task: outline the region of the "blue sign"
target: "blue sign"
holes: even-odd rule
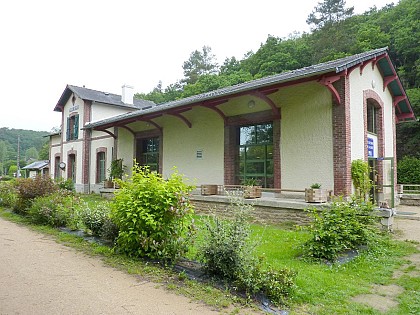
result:
[[[374,157],[374,140],[372,138],[368,137],[367,140],[368,153],[368,157]]]

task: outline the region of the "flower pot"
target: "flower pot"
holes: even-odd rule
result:
[[[328,190],[324,189],[319,189],[311,188],[309,189],[305,189],[305,201],[311,203],[323,203],[328,201],[328,197],[329,195]]]
[[[260,198],[261,198],[262,194],[261,186],[244,186],[244,188],[243,197],[247,199]]]
[[[111,180],[105,180],[103,184],[104,184],[104,188],[114,188],[114,182]]]
[[[216,195],[218,191],[218,185],[211,185],[207,184],[205,185],[201,185],[201,194],[204,195]]]

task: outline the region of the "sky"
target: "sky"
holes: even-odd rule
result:
[[[70,0],[11,0],[0,2],[0,127],[41,131],[48,131],[61,125],[61,114],[53,110],[67,84],[82,86],[101,91],[120,94],[122,85],[128,84],[134,87],[135,92],[150,92],[161,80],[164,87],[183,78],[183,64],[194,50],[201,50],[204,45],[210,46],[220,65],[226,58],[234,56],[240,60],[249,51],[256,52],[269,35],[284,38],[295,32],[310,32],[306,19],[320,0],[297,0],[293,1],[269,0],[252,1],[226,0],[199,1],[195,0]],[[360,14],[375,6],[379,8],[399,0],[346,0],[347,7],[354,6],[356,14]]]

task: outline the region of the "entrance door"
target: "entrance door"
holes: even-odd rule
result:
[[[385,202],[391,207],[395,207],[395,200],[394,177],[394,157],[385,157],[383,158],[369,158],[370,174],[370,178],[373,182],[374,186],[371,192],[371,198],[374,203]]]

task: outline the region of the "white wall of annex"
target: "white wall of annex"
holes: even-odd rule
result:
[[[364,98],[363,91],[371,90],[378,94],[384,104],[383,112],[384,126],[385,155],[389,157],[394,156],[394,138],[392,97],[388,89],[383,90],[383,78],[376,66],[373,70],[370,64],[364,68],[361,76],[359,69],[352,71],[350,75],[350,105],[351,127],[351,160],[364,159],[365,145],[364,132],[365,128],[364,123],[365,119],[363,106]]]
[[[287,88],[279,92],[278,101],[281,106],[281,130],[280,143],[281,165],[281,186],[286,189],[303,189],[308,187],[314,183],[320,183],[324,189],[334,189],[333,160],[332,104],[332,96],[328,89],[316,82],[312,82]]]
[[[224,184],[224,123],[220,116],[209,109],[198,107],[184,114],[189,119],[192,124],[192,128],[188,128],[186,124],[176,117],[166,117],[163,132],[163,176],[166,177],[172,173],[174,166],[196,185],[207,184]],[[202,151],[203,156],[202,159],[197,158],[197,151]]]

